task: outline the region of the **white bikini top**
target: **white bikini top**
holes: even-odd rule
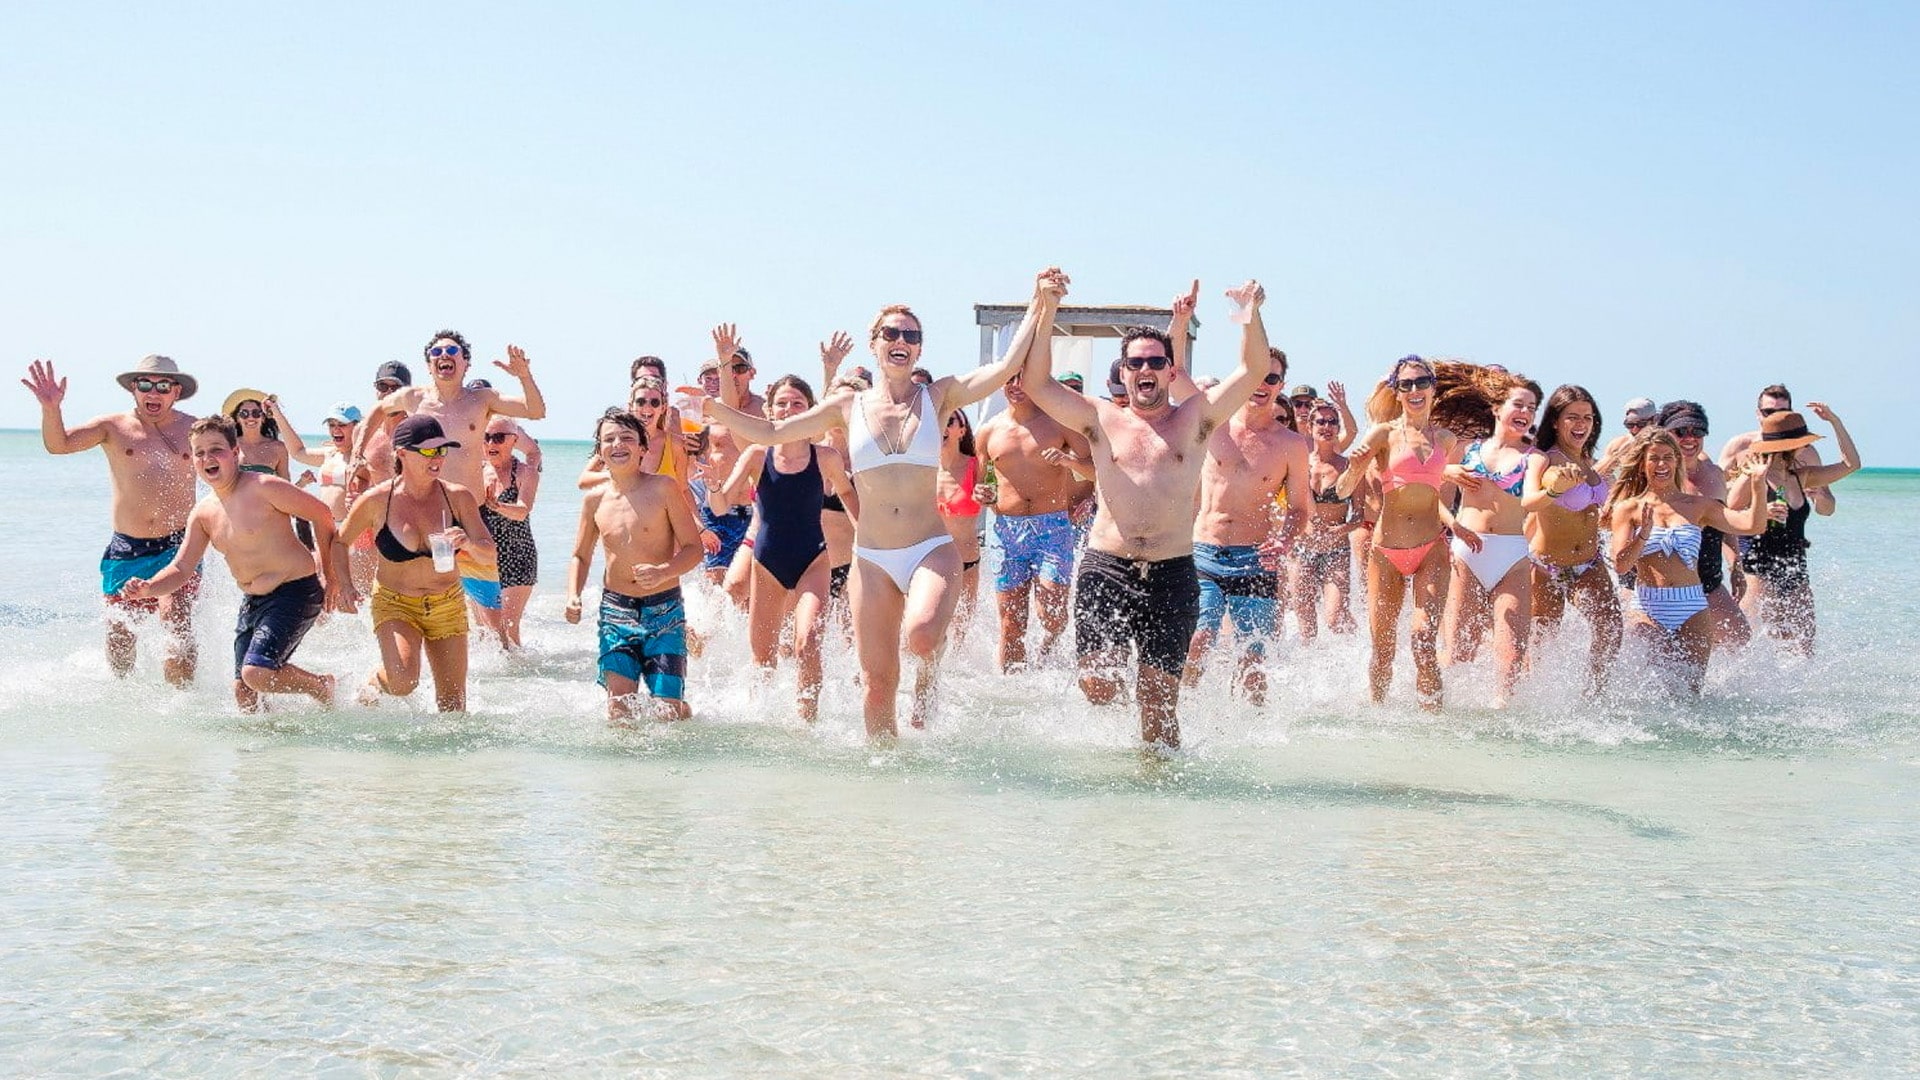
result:
[[[938,417],[933,417],[931,397],[927,387],[921,385],[912,410],[919,418],[909,445],[895,453],[888,453],[867,422],[864,395],[855,398],[852,404],[852,415],[849,425],[849,447],[852,467],[855,472],[884,465],[907,464],[938,468],[940,461],[941,440],[943,425]]]

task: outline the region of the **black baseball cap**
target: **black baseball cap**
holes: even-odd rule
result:
[[[422,413],[405,417],[395,428],[392,440],[393,446],[399,450],[415,450],[439,447],[459,448],[461,443],[446,438],[442,427],[436,418]]]
[[[412,386],[412,379],[410,371],[404,363],[397,361],[390,361],[382,364],[377,368],[374,380],[376,383],[386,381],[396,381],[405,386]]]

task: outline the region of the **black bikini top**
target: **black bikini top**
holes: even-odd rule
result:
[[[374,545],[379,554],[390,562],[403,563],[423,558],[431,558],[431,549],[419,551],[408,548],[402,544],[390,529],[391,503],[393,495],[399,488],[396,480],[394,488],[390,491],[382,526],[375,534]],[[436,484],[446,503],[450,520],[453,516],[453,509],[444,484],[436,480]]]

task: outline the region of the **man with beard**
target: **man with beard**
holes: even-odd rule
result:
[[[1259,310],[1265,293],[1255,281],[1228,292],[1246,316],[1239,366],[1219,384],[1172,405],[1167,393],[1174,373],[1170,340],[1159,330],[1136,328],[1123,339],[1119,367],[1127,408],[1077,395],[1050,379],[1050,354],[1032,349],[1024,375],[1026,389],[1039,409],[1089,441],[1099,502],[1087,550],[1080,563],[1074,609],[1081,689],[1094,704],[1112,703],[1125,689],[1124,667],[1130,647],[1139,653],[1137,698],[1142,738],[1150,747],[1178,748],[1177,706],[1181,675],[1198,614],[1199,590],[1193,555],[1194,508],[1208,440],[1252,396],[1268,369],[1268,341]]]

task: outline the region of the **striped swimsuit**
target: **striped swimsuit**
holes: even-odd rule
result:
[[[1677,631],[1687,620],[1708,607],[1703,587],[1697,583],[1691,585],[1664,587],[1637,585],[1635,589],[1636,607],[1670,633]],[[1667,555],[1677,557],[1689,568],[1697,567],[1702,546],[1702,531],[1698,525],[1687,523],[1669,527],[1663,526],[1650,529],[1642,547],[1641,555]]]

